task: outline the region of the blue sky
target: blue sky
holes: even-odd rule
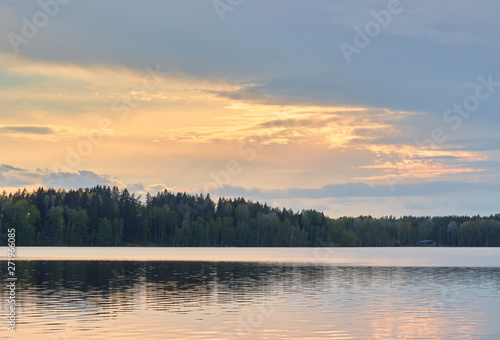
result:
[[[41,185],[70,188],[98,184],[119,185],[141,194],[166,189],[246,197],[296,209],[317,208],[332,216],[371,214],[375,216],[393,215],[498,214],[500,147],[498,135],[500,99],[500,70],[498,64],[500,45],[499,3],[495,1],[239,1],[119,1],[43,0],[38,2],[0,0],[0,137],[3,146],[0,173],[0,185],[7,190]]]

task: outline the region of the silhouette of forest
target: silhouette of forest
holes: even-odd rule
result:
[[[217,202],[213,201],[208,194],[191,195],[186,193],[161,192],[154,196],[148,195],[143,199],[132,194],[126,189],[120,190],[116,187],[97,186],[93,188],[73,190],[61,190],[40,188],[30,193],[26,190],[0,195],[0,241],[3,246],[7,244],[8,229],[16,228],[16,246],[36,245],[45,246],[180,246],[295,247],[340,246],[411,246],[426,243],[439,246],[454,246],[485,247],[500,246],[500,214],[487,217],[473,216],[413,217],[415,216],[373,218],[369,216],[331,218],[318,211],[312,210],[293,211],[289,209],[273,207],[241,198],[219,198]]]

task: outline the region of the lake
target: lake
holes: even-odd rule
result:
[[[0,249],[2,284],[0,337],[22,339],[314,339],[500,339],[500,248],[198,248],[63,248],[17,247],[16,314],[16,336],[7,330],[8,318],[6,248]]]

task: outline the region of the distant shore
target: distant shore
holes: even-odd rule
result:
[[[310,209],[295,212],[290,209],[273,207],[243,198],[218,198],[216,202],[207,194],[192,195],[185,193],[173,193],[166,190],[154,196],[148,195],[143,199],[116,187],[97,186],[92,188],[73,190],[61,190],[40,188],[32,192],[22,191],[0,195],[0,245],[8,245],[8,230],[15,229],[17,246],[105,246],[210,247],[397,247],[401,246],[484,247],[500,247],[500,214],[482,217],[478,216],[414,216],[373,218],[368,216],[330,218],[321,212]]]

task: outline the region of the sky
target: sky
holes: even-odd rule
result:
[[[498,1],[413,1],[183,0],[173,1],[63,0],[16,1],[0,0],[0,189],[11,191],[42,186],[68,189],[101,185],[119,186],[140,195],[165,190],[209,194],[213,197],[241,197],[295,210],[316,209],[330,216],[485,215],[500,213],[500,114],[500,26]]]

